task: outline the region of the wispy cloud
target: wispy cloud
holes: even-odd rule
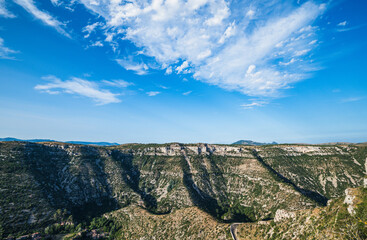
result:
[[[186,96],[192,93],[192,91],[186,91],[188,92],[184,92],[183,95]]]
[[[62,4],[60,0],[50,0],[53,5],[56,6],[60,6]]]
[[[103,80],[102,82],[109,86],[124,88],[128,87],[129,86],[133,85],[134,84],[123,80]]]
[[[350,26],[349,22],[345,21],[338,23],[337,26],[336,31],[339,32],[345,32],[353,30],[356,30],[363,27],[367,26],[367,24],[363,23],[365,24],[356,25],[354,26]]]
[[[98,22],[95,22],[95,23],[85,26],[82,30],[82,32],[86,33],[86,35],[84,35],[84,38],[86,38],[90,37],[91,33],[95,32],[95,31],[98,27],[102,26],[102,23]]]
[[[0,59],[10,59],[14,60],[15,58],[15,57],[11,55],[17,53],[17,51],[10,49],[4,45],[4,41],[1,37],[0,39]]]
[[[115,94],[109,91],[104,89],[100,89],[100,87],[94,82],[74,77],[69,80],[63,81],[58,78],[54,76],[48,76],[43,79],[48,81],[48,83],[35,86],[35,89],[46,93],[53,94],[65,93],[87,97],[95,101],[98,105],[102,105],[112,103],[117,103],[122,101],[117,98],[118,94]]]
[[[349,98],[345,98],[340,101],[343,103],[347,103],[360,101],[361,100],[365,98],[363,97],[347,97]]]
[[[161,93],[162,92],[156,91],[150,91],[146,93],[147,95],[151,97],[154,96],[155,96]]]
[[[6,6],[5,5],[5,0],[0,0],[0,17],[10,18],[14,18],[15,16],[14,14],[7,10]]]
[[[76,3],[76,1],[74,0],[67,1],[63,0],[50,0],[52,4],[56,7],[61,7],[61,6],[72,12],[74,12],[74,7]]]
[[[287,88],[293,83],[308,77],[308,70],[312,69],[309,56],[316,44],[309,44],[317,41],[316,28],[312,26],[314,20],[324,12],[326,4],[319,5],[312,1],[308,1],[302,5],[292,5],[291,1],[281,1],[287,8],[279,8],[279,2],[263,0],[249,1],[203,0],[199,1],[189,0],[176,0],[174,4],[170,1],[151,1],[145,0],[124,2],[120,1],[88,0],[80,0],[88,9],[103,17],[113,36],[129,40],[142,50],[141,53],[153,58],[168,75],[174,71],[178,74],[192,74],[198,80],[229,90],[238,91],[247,95],[263,97],[275,97],[279,95],[279,90]],[[148,66],[143,63],[133,64],[124,60],[117,60],[125,69],[132,70],[141,75],[147,72]]]
[[[176,68],[177,73],[181,73],[182,72],[187,68],[189,67],[188,61],[184,61],[181,65]]]
[[[339,23],[338,22],[337,26],[343,26],[343,27],[347,25],[347,21],[344,21]]]
[[[144,63],[137,63],[133,61],[124,59],[116,59],[117,63],[121,66],[127,70],[129,70],[133,71],[137,74],[140,75],[144,75],[148,73],[148,71],[149,67]]]
[[[367,24],[361,24],[359,25],[348,27],[343,26],[336,29],[337,32],[346,32],[348,31],[360,29],[360,28],[365,27],[367,26]]]
[[[33,0],[14,0],[18,5],[22,6],[25,10],[31,14],[36,18],[40,20],[45,24],[54,28],[60,33],[69,38],[71,38],[71,37],[64,29],[65,24],[59,21],[48,13],[39,9],[38,9]]]
[[[100,41],[96,41],[94,42],[88,46],[92,47],[103,47],[104,46],[102,42]]]
[[[167,68],[165,74],[169,75],[170,74],[172,73],[172,67],[170,66],[168,67]]]
[[[250,103],[242,104],[241,106],[245,109],[253,109],[257,107],[262,107],[270,103],[267,101],[255,99],[250,99],[251,102]]]

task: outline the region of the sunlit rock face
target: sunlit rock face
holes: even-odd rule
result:
[[[297,215],[293,212],[289,212],[285,210],[282,209],[278,209],[275,214],[274,221],[275,222],[279,222],[289,219],[294,219],[296,216]]]

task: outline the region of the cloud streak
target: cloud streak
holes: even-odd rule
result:
[[[353,27],[348,27],[342,26],[336,29],[337,32],[345,32],[359,29],[367,26],[367,24],[360,24],[362,25],[351,26]]]
[[[186,96],[192,93],[192,91],[189,91],[182,93],[184,96]]]
[[[344,22],[340,22],[340,23],[336,25],[339,26],[343,26],[343,27],[347,25],[347,21],[342,21]]]
[[[250,103],[242,104],[242,108],[247,109],[253,109],[258,107],[262,107],[268,104],[269,104],[269,102],[262,100],[254,99],[250,99],[251,102]]]
[[[350,98],[345,98],[340,101],[343,103],[345,103],[356,102],[364,99],[364,97],[348,97]]]
[[[14,18],[15,16],[14,14],[8,11],[5,5],[5,0],[0,0],[0,15],[1,17],[10,18]]]
[[[41,21],[45,24],[52,27],[58,31],[60,33],[65,36],[69,38],[71,38],[71,36],[64,30],[64,26],[65,24],[59,21],[48,13],[40,10],[41,9],[38,9],[33,0],[15,0],[13,1],[22,7],[29,13]]]
[[[94,82],[74,77],[69,80],[63,81],[53,76],[44,77],[44,79],[50,82],[49,83],[36,85],[34,89],[51,94],[67,93],[69,94],[83,96],[91,99],[99,105],[102,105],[112,103],[118,103],[122,101],[118,98],[118,94],[115,94],[107,90],[102,89]]]
[[[113,80],[107,81],[109,80],[103,80],[102,82],[109,86],[123,88],[125,88],[131,85],[132,85],[134,84],[123,80]]]
[[[4,45],[4,41],[0,36],[0,59],[10,59],[14,60],[15,58],[11,55],[16,53],[18,52],[9,48]]]
[[[137,63],[130,60],[122,59],[116,59],[116,62],[121,66],[127,70],[132,71],[139,75],[146,75],[148,72],[149,67],[144,63]]]
[[[161,93],[162,92],[156,91],[149,91],[151,92],[147,92],[146,94],[151,97],[155,96]]]

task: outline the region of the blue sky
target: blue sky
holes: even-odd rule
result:
[[[268,142],[300,142],[315,143],[341,141],[361,142],[367,140],[367,8],[365,0],[334,1],[307,1],[255,0],[251,1],[201,0],[134,0],[128,2],[120,0],[0,0],[0,137],[35,138],[46,138],[60,140],[106,141],[123,143],[132,142],[192,142],[231,143],[240,139]]]

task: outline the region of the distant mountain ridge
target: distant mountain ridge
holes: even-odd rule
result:
[[[249,140],[241,140],[237,141],[231,144],[245,145],[256,146],[266,145],[270,145],[279,144],[276,142],[268,143],[256,142]]]
[[[120,145],[119,143],[101,142],[94,142],[76,141],[66,141],[63,143],[77,144],[86,145],[105,146],[113,146]],[[29,139],[27,140],[8,137],[7,137],[5,138],[0,138],[0,141],[18,141],[38,143],[47,142],[63,142],[49,139]]]

